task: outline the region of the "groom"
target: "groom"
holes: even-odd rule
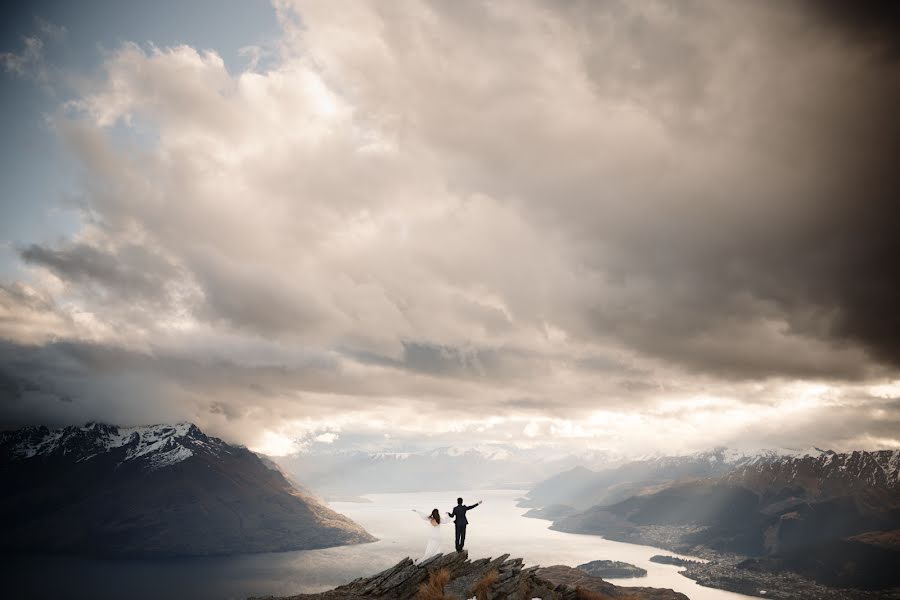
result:
[[[455,518],[455,544],[457,552],[462,552],[464,546],[466,534],[466,527],[468,523],[466,516],[467,511],[475,508],[482,503],[482,501],[470,506],[463,506],[463,498],[457,498],[457,506],[453,508],[452,512],[447,513],[451,518]]]

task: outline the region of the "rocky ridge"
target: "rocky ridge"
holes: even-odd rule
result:
[[[508,553],[496,558],[469,560],[467,552],[437,555],[420,564],[405,558],[392,567],[370,577],[359,578],[347,584],[322,593],[291,596],[280,600],[412,600],[420,597],[420,587],[427,582],[432,574],[446,570],[450,578],[443,591],[443,598],[464,600],[476,596],[477,585],[492,573],[491,582],[478,597],[493,600],[530,600],[537,597],[546,600],[620,599],[643,600],[689,600],[685,595],[668,589],[619,587],[574,568],[560,565],[544,568],[536,566],[525,568],[522,558],[510,558]]]

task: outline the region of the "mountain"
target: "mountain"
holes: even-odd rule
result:
[[[785,456],[767,461],[758,461],[736,466],[725,480],[754,490],[763,495],[793,493],[814,499],[854,493],[870,493],[877,492],[894,493],[900,490],[900,451],[883,450],[874,452],[858,451],[847,453],[838,453],[831,451],[821,451],[817,456],[808,455],[799,457]]]
[[[206,435],[192,423],[130,427],[91,423],[84,426],[51,430],[41,426],[0,433],[0,521],[4,534],[0,540],[1,551],[131,556],[205,555],[309,549],[374,541],[373,537],[347,518],[331,510],[310,495],[294,488],[280,471],[265,464],[254,452]]]
[[[754,454],[748,454],[720,448],[711,451],[681,456],[660,456],[631,461],[621,465],[600,470],[592,470],[582,466],[578,466],[549,478],[532,488],[519,505],[538,509],[553,506],[585,510],[592,506],[614,503],[633,496],[652,492],[677,482],[722,475],[753,464],[765,463],[776,459],[778,455],[771,451]],[[533,516],[542,516],[536,510]]]
[[[609,464],[612,459],[607,454],[590,452],[579,454],[553,452],[540,449],[524,449],[498,444],[491,444],[465,448],[448,447],[426,450],[369,452],[350,450],[333,450],[321,447],[299,454],[273,458],[287,473],[327,497],[337,499],[371,493],[388,492],[526,488],[551,475],[579,464],[587,464],[598,467]]]
[[[782,569],[797,572],[828,585],[875,587],[900,585],[900,569],[883,570],[884,564],[900,565],[900,550],[896,546],[896,530],[900,529],[900,451],[835,453],[823,451],[814,456],[785,456],[747,461],[723,475],[673,484],[660,490],[560,518],[552,527],[562,531],[599,534],[626,541],[645,541],[687,552],[698,552],[698,547],[761,558],[741,566],[746,569]]]
[[[434,556],[418,565],[407,557],[392,567],[370,577],[360,578],[329,591],[288,597],[280,600],[415,600],[419,599],[462,600],[473,597],[479,599],[531,600],[537,598],[544,600],[688,600],[684,594],[668,589],[641,587],[619,587],[579,569],[560,565],[543,568],[536,567],[524,568],[523,559],[510,559],[508,553],[494,559],[486,558],[470,561],[466,552]]]

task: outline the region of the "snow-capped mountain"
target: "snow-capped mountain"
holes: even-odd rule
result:
[[[690,526],[691,534],[669,529],[664,536],[666,544],[677,551],[691,552],[698,545],[719,551],[766,557],[778,569],[799,569],[825,583],[837,581],[833,576],[840,573],[849,580],[859,573],[876,573],[882,564],[896,565],[900,555],[894,534],[900,527],[900,450],[838,452],[814,449],[782,455],[771,453],[739,460],[723,473],[673,481],[655,488],[646,485],[640,493],[631,493],[628,497],[596,504],[586,509],[562,513],[554,506],[554,529],[576,533],[591,533],[639,543],[652,541],[662,528]]]
[[[557,474],[533,487],[521,505],[537,509],[553,507],[552,515],[567,514],[593,506],[618,502],[631,496],[652,493],[675,483],[718,477],[746,475],[751,480],[756,473],[761,486],[776,479],[775,471],[782,474],[778,477],[786,481],[791,480],[788,474],[799,465],[807,465],[799,471],[803,475],[811,464],[829,464],[829,460],[836,460],[835,465],[845,463],[844,459],[835,459],[836,453],[818,448],[742,450],[720,447],[712,450],[673,456],[656,454],[600,469],[592,469],[581,466]],[[538,509],[531,515],[545,517]],[[880,453],[853,453],[867,455]],[[890,462],[880,457],[881,462]]]
[[[38,426],[0,434],[0,524],[3,528],[0,550],[125,555],[201,555],[317,548],[370,541],[374,539],[354,523],[293,486],[281,472],[250,451],[205,434],[191,423],[129,427],[90,423],[84,426],[51,430]]]
[[[218,454],[231,452],[229,445],[217,438],[207,436],[194,425],[189,423],[165,424],[122,428],[100,423],[90,423],[80,427],[72,426],[50,431],[45,427],[31,427],[12,432],[0,432],[0,451],[13,459],[23,460],[38,457],[44,460],[58,459],[79,462],[115,455],[119,462],[134,462],[144,468],[151,470],[172,466],[198,453]]]
[[[842,453],[814,448],[807,450],[768,450],[757,453],[737,452],[721,448],[712,451],[680,456],[662,456],[627,463],[614,468],[596,471],[579,466],[554,476],[536,485],[527,495],[520,505],[540,509],[553,508],[546,513],[556,517],[569,515],[592,507],[610,505],[638,496],[651,496],[665,490],[693,484],[735,486],[758,495],[762,504],[816,501],[832,498],[879,494],[897,495],[900,490],[900,450],[862,451]],[[531,515],[548,519],[539,509]]]
[[[467,490],[496,488],[526,488],[546,477],[580,464],[587,464],[597,468],[611,464],[613,458],[603,452],[568,453],[546,448],[522,448],[501,444],[484,444],[470,447],[446,447],[427,449],[388,449],[369,452],[321,447],[300,454],[271,458],[289,474],[327,497],[340,498],[378,492]]]
[[[838,453],[831,451],[818,451],[817,455],[807,454],[800,456],[782,456],[764,461],[755,461],[738,466],[725,479],[732,483],[737,483],[760,493],[778,493],[789,488],[811,497],[845,495],[852,492],[881,490],[890,491],[900,491],[900,450],[883,450],[879,451],[856,451],[848,453]]]
[[[779,455],[776,451],[746,452],[717,447],[713,450],[678,456],[654,455],[597,470],[580,466],[557,474],[541,482],[532,488],[521,505],[534,508],[554,507],[554,514],[561,514],[579,509],[585,509],[594,505],[617,502],[630,496],[651,492],[676,482],[723,475],[745,466],[753,464],[763,464],[776,459]],[[536,511],[532,516],[544,516]]]

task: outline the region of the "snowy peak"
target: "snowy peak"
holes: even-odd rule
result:
[[[485,445],[481,445],[467,448],[449,447],[439,448],[423,453],[424,456],[437,457],[460,457],[472,459],[497,460],[506,460],[512,458],[510,451],[505,448],[499,446]]]
[[[0,538],[0,552],[29,552],[143,557],[152,556],[211,555],[308,549],[372,541],[372,537],[357,525],[294,486],[282,473],[247,449],[207,435],[190,423],[126,427],[97,423],[52,430],[39,426],[0,434],[0,485],[5,497],[0,506],[0,520],[6,525]]]
[[[402,446],[375,450],[337,447],[321,445],[306,449],[296,455],[299,459],[306,460],[322,459],[327,460],[353,460],[362,462],[445,461],[449,464],[454,462],[477,461],[490,464],[509,463],[528,465],[544,465],[552,469],[554,465],[564,465],[560,468],[583,464],[596,469],[622,462],[622,457],[614,457],[607,451],[595,451],[573,452],[565,450],[539,447],[535,448],[522,448],[511,444],[495,443],[485,443],[476,445],[444,446],[433,448],[423,448]]]
[[[632,465],[639,464],[652,465],[660,469],[672,469],[683,468],[691,465],[707,467],[712,474],[717,472],[724,473],[755,465],[762,465],[787,459],[800,459],[806,457],[816,458],[836,454],[832,451],[817,448],[799,449],[764,449],[749,451],[723,447],[719,447],[709,450],[681,455],[670,455],[660,454],[646,455],[628,463]]]
[[[207,436],[192,423],[165,424],[130,427],[119,427],[107,424],[90,422],[83,426],[72,426],[49,431],[46,427],[30,427],[16,431],[0,433],[0,451],[9,460],[26,460],[37,459],[82,462],[111,457],[119,464],[136,463],[149,470],[155,470],[179,463],[199,452],[216,454],[229,451],[226,443],[221,440]]]
[[[766,462],[751,463],[737,469],[729,476],[730,480],[741,483],[755,489],[774,490],[796,488],[816,496],[822,496],[854,490],[882,490],[893,491],[900,490],[900,450],[860,451],[841,453],[830,451],[820,451],[816,454],[808,453],[798,456],[782,456]]]

